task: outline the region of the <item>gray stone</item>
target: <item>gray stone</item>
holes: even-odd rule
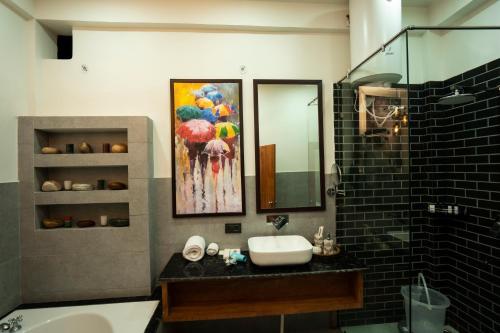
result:
[[[152,240],[156,245],[156,262],[154,266],[156,271],[160,272],[173,253],[181,251],[187,239],[194,234],[198,234],[204,237],[207,243],[216,242],[220,248],[236,248],[248,249],[247,238],[254,236],[299,234],[311,240],[318,227],[323,225],[326,232],[330,232],[335,236],[335,203],[332,198],[326,197],[326,210],[294,213],[287,213],[290,217],[290,223],[278,231],[265,221],[266,214],[256,214],[255,176],[246,176],[245,180],[246,188],[246,206],[247,214],[244,216],[222,217],[173,218],[172,209],[172,191],[170,178],[154,178],[152,186],[151,204],[153,216],[151,220],[156,235]],[[224,223],[242,223],[242,234],[225,234]]]
[[[67,300],[78,299],[73,297],[77,296],[81,299],[92,298],[87,296],[99,294],[99,298],[126,296],[131,296],[132,291],[141,295],[149,295],[150,291],[149,270],[149,252],[135,252],[125,251],[120,254],[92,253],[85,255],[68,255],[22,257],[22,279],[23,303],[55,301],[54,294],[59,294],[59,300]]]
[[[0,318],[4,314],[20,304],[20,247],[19,242],[20,238],[19,215],[18,188],[18,183],[0,183],[0,195],[3,199],[0,203],[0,263],[0,300]]]
[[[22,117],[18,117],[18,143],[21,144],[25,144],[33,146],[34,144],[34,136],[33,119],[32,117],[28,117],[20,116]]]
[[[3,295],[0,299],[0,318],[6,313],[12,310],[16,307],[21,303],[20,282],[20,259],[17,257],[13,257],[11,260],[0,262],[0,295]]]

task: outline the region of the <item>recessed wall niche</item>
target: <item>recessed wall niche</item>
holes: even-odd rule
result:
[[[53,302],[55,294],[59,300],[67,300],[112,297],[149,295],[153,273],[150,266],[151,250],[149,243],[151,231],[149,204],[149,185],[153,173],[152,156],[152,121],[146,117],[20,117],[18,130],[21,221],[21,234],[22,270],[23,302]],[[78,264],[85,261],[85,273],[91,279],[99,280],[99,276],[107,275],[107,284],[115,287],[110,288],[98,283],[90,285],[84,281],[71,281],[71,288],[52,284],[37,287],[37,280],[49,281],[62,265],[66,271],[81,271]],[[126,189],[116,190],[107,189],[83,191],[65,190],[50,192],[40,191],[45,180],[55,180],[63,185],[65,180],[97,186],[97,180],[121,182],[127,185]],[[72,228],[45,229],[40,222],[45,218],[63,218],[70,215],[73,222]],[[100,226],[100,218],[103,214],[110,218],[129,218],[129,225],[125,227]],[[128,151],[121,153],[107,153],[102,144],[118,144],[127,144]],[[78,228],[75,223],[80,220],[94,220],[95,226],[87,228]],[[92,148],[92,153],[80,153],[77,146],[82,142],[87,142]],[[54,147],[60,151],[55,154],[42,154],[42,147]],[[66,153],[66,144],[74,145],[73,153]],[[124,280],[134,281],[133,288],[122,284]],[[58,262],[52,266],[47,260]],[[129,267],[134,267],[138,270],[131,271]]]

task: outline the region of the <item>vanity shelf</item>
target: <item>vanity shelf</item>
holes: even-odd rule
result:
[[[50,205],[73,204],[111,203],[129,203],[129,190],[94,190],[92,191],[68,191],[46,192],[35,192],[34,197],[35,205]]]
[[[35,154],[34,161],[34,166],[43,168],[60,167],[100,167],[123,166],[127,166],[129,161],[128,153],[117,154],[111,153],[95,153],[93,154]]]
[[[169,322],[180,321],[207,320],[289,314],[356,309],[363,307],[363,271],[367,268],[354,258],[345,254],[334,257],[324,258],[314,257],[309,264],[293,266],[259,267],[249,262],[227,268],[220,257],[205,257],[199,262],[191,263],[184,259],[180,253],[176,253],[172,257],[160,276],[163,298],[163,320]]]

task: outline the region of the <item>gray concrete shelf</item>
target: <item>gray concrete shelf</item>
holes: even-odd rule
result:
[[[150,245],[154,229],[150,219],[150,180],[153,175],[153,122],[145,116],[95,117],[39,117],[23,117],[18,120],[18,171],[20,183],[20,233],[22,258],[21,262],[23,299],[27,303],[51,302],[57,294],[57,300],[66,301],[96,298],[92,291],[98,281],[100,298],[150,295],[155,273],[150,264],[154,254]],[[76,228],[46,230],[41,227],[43,218],[71,216],[74,221],[89,219],[98,223],[103,215],[113,218],[129,218],[130,226],[121,228],[107,227]],[[61,191],[53,192],[39,192],[43,182],[48,179],[71,180],[75,183],[95,184],[98,179],[128,183],[128,190]],[[128,145],[128,153],[119,154],[103,153],[103,143],[124,143]],[[41,149],[47,146],[54,147],[64,152],[67,144],[74,144],[75,154],[41,154]],[[94,153],[79,155],[77,146],[83,142],[89,143]],[[72,279],[68,289],[68,277],[77,276],[86,275],[86,279]],[[39,285],[40,280],[51,282]],[[94,255],[97,248],[100,255]]]
[[[126,153],[117,154],[111,153],[96,153],[92,154],[35,154],[34,159],[34,166],[37,167],[102,167],[125,166],[129,165],[129,155]]]
[[[129,190],[94,190],[92,191],[68,191],[46,192],[35,192],[34,197],[35,205],[40,205],[85,204],[120,203],[129,203]]]

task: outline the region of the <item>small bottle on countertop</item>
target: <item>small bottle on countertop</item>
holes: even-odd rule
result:
[[[326,255],[333,255],[334,251],[334,241],[332,238],[330,233],[328,233],[327,237],[323,242],[324,246],[323,249],[323,254]]]

